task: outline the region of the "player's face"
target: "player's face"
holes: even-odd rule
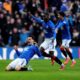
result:
[[[29,37],[27,40],[28,43],[31,44],[35,41],[31,38],[33,37]]]
[[[47,15],[44,16],[44,21],[47,22],[48,22],[49,18],[49,16]]]

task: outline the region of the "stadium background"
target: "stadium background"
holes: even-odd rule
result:
[[[4,48],[0,48],[0,60],[10,60],[8,59],[12,60],[18,57],[17,56],[17,55],[14,49],[10,47],[6,47]],[[77,59],[78,58],[79,60],[80,56],[80,48],[78,47],[74,47],[70,49],[72,52],[74,58]],[[62,54],[59,48],[58,47],[55,51],[55,56],[57,56],[62,59],[66,58],[62,55]],[[37,59],[40,58],[36,55],[34,55],[32,59]],[[21,51],[24,49],[22,48],[17,49],[20,51]],[[43,56],[43,59],[50,59],[45,57],[46,58],[44,58]]]

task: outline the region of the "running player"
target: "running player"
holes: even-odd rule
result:
[[[76,62],[73,57],[72,54],[72,52],[70,50],[70,46],[69,45],[71,41],[70,27],[67,19],[66,18],[64,13],[63,12],[59,12],[58,18],[59,16],[59,21],[56,26],[56,33],[60,27],[61,28],[62,34],[62,44],[60,45],[60,49],[63,53],[66,58],[65,62],[63,63],[66,64],[69,62],[69,58],[67,57],[67,53],[72,61],[71,67],[72,65],[73,67],[76,63]]]
[[[52,62],[52,65],[54,60],[60,65],[62,70],[64,69],[64,64],[55,56],[54,55],[55,46],[56,40],[55,42],[56,35],[55,30],[55,26],[51,20],[49,19],[50,17],[48,13],[47,12],[44,16],[44,17],[43,21],[41,18],[38,18],[32,15],[30,15],[31,17],[32,18],[37,22],[41,24],[42,24],[42,25],[44,32],[45,38],[44,42],[40,45],[40,49],[42,53],[43,56],[51,58]],[[49,54],[45,52],[48,48],[49,50]]]

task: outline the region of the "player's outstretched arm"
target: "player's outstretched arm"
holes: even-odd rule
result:
[[[37,22],[41,24],[44,22],[41,18],[36,17],[29,12],[28,14],[30,18],[32,18]]]
[[[18,46],[16,44],[14,47],[14,51],[15,50],[17,55],[20,56],[20,52],[18,50]]]
[[[34,16],[31,17],[37,22],[41,24],[44,22],[41,18],[38,18]]]
[[[43,58],[42,54],[38,47],[36,47],[36,51],[38,52],[36,52],[39,57],[42,58]]]
[[[60,22],[61,23],[58,23],[55,29],[56,34],[57,33],[59,29],[59,28],[63,27],[64,23]]]

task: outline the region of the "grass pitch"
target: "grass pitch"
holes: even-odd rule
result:
[[[60,66],[59,65],[55,63],[53,67],[50,63],[50,60],[31,60],[29,64],[30,65],[32,66],[33,70],[32,72],[28,71],[22,71],[24,72],[19,71],[21,72],[15,71],[13,71],[9,72],[5,71],[5,67],[7,66],[9,62],[12,62],[10,61],[6,60],[8,61],[2,60],[0,62],[0,80],[80,80],[80,60],[79,59],[75,60],[77,61],[76,65],[72,68],[70,66],[71,62],[70,61],[68,65],[66,65],[65,70],[61,71],[59,70]]]

